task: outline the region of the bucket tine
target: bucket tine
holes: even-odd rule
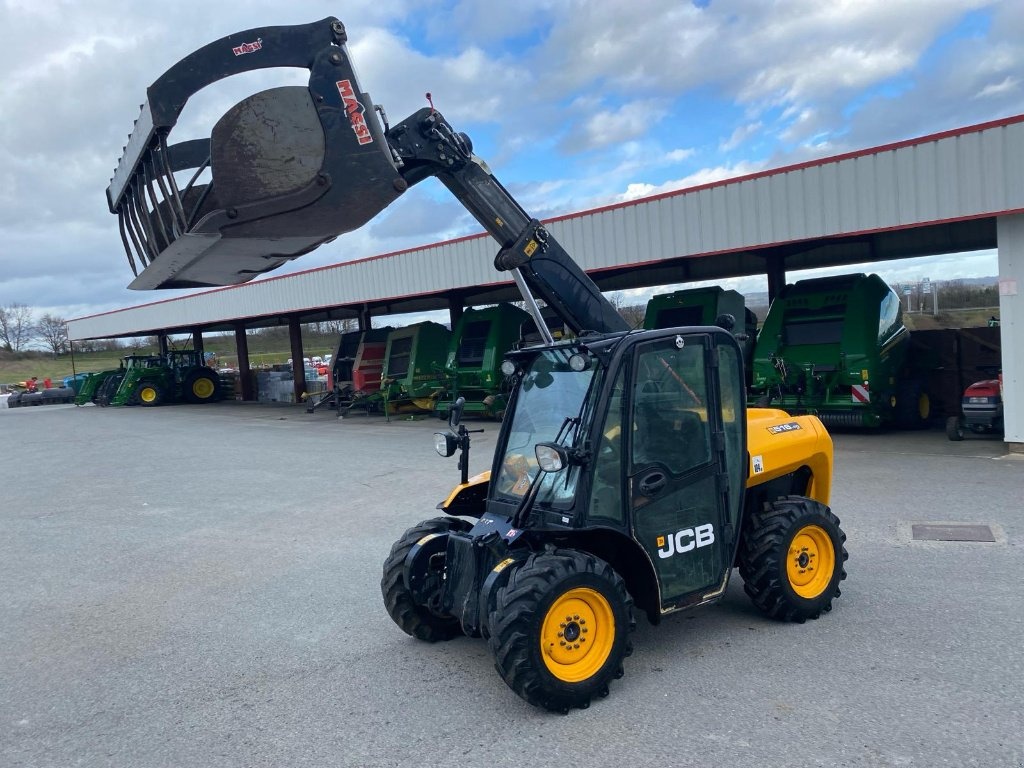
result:
[[[125,213],[123,208],[118,214],[119,231],[131,269],[136,277],[138,276],[138,271],[132,249],[129,243],[125,223]]]
[[[163,172],[166,176],[171,193],[168,197],[173,201],[171,207],[174,212],[177,224],[176,235],[182,234],[187,228],[182,201],[174,175],[174,169],[171,161],[165,133],[159,136],[159,155]]]
[[[145,204],[144,194],[142,188],[144,183],[140,175],[134,183],[131,198],[137,218],[143,229],[148,254],[150,262],[159,254],[160,250],[156,240],[155,234],[150,216]],[[144,167],[140,172],[144,175]]]
[[[148,195],[152,208],[153,213],[149,216],[151,223],[155,221],[156,227],[152,227],[155,235],[158,227],[159,232],[162,236],[163,246],[157,241],[157,245],[161,250],[171,244],[172,240],[169,236],[160,209],[160,203],[157,198],[153,184],[152,166],[149,161],[144,161],[142,168],[143,187]]]
[[[125,203],[129,216],[129,220],[141,246],[140,251],[140,259],[144,268],[148,266],[151,258],[151,252],[145,229],[140,221],[137,209],[135,192],[133,188],[125,195]]]

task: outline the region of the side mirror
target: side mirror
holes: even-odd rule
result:
[[[456,428],[460,422],[465,404],[465,398],[460,395],[455,401],[450,408],[448,422],[451,428]]]
[[[535,445],[535,453],[539,467],[542,472],[558,472],[565,468],[569,463],[568,453],[565,447],[553,442],[542,442]]]

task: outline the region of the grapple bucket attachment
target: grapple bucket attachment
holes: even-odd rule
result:
[[[154,82],[107,191],[109,209],[118,216],[122,241],[136,279],[128,286],[134,289],[177,288],[238,284],[249,280],[368,222],[407,188],[368,95],[360,91],[346,47],[342,22],[330,17],[314,24],[255,29],[225,37],[189,55]],[[300,67],[310,70],[309,86],[285,86],[259,92],[234,105],[213,127],[210,138],[170,144],[168,138],[188,98],[211,83],[241,72],[270,67]],[[209,183],[197,181],[209,168]]]

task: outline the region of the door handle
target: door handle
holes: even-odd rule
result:
[[[663,490],[667,482],[667,477],[662,471],[654,471],[641,478],[638,485],[640,492],[645,496],[655,496]]]

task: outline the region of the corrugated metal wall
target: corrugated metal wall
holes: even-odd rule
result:
[[[1024,209],[1024,115],[1000,123],[968,128],[907,143],[678,192],[558,219],[548,227],[587,271],[682,257],[761,247],[788,242],[905,227]],[[496,247],[490,237],[482,236],[433,245],[393,255],[369,259],[70,321],[69,330],[72,339],[123,335],[135,330],[203,325],[216,322],[433,293],[506,281],[491,266]]]

